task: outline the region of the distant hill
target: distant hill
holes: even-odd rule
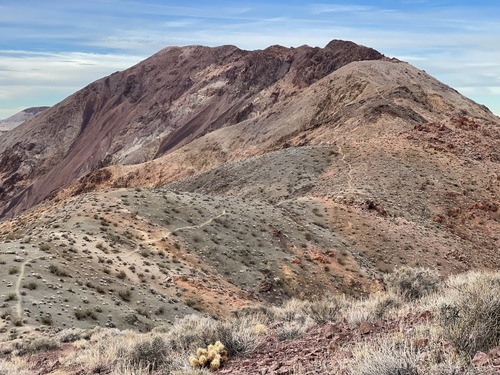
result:
[[[6,119],[0,120],[0,132],[10,131],[11,130],[28,120],[40,113],[51,107],[43,106],[41,107],[31,107],[23,110],[11,116]]]

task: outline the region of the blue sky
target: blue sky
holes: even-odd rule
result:
[[[386,55],[407,61],[431,74],[500,115],[500,1],[429,0],[329,1],[308,2],[292,0],[284,1],[216,1],[98,0],[75,1],[63,0],[0,0],[0,118],[4,118],[26,107],[41,105],[52,105],[91,82],[117,70],[123,70],[167,46],[196,44],[211,45],[232,44],[244,49],[261,49],[273,44],[323,46],[333,39],[344,39],[375,48]]]

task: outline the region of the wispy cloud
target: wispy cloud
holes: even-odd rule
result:
[[[70,2],[62,0],[48,0],[42,3],[36,0],[2,0],[0,8],[0,117],[7,112],[6,108],[54,103],[94,80],[117,70],[122,70],[168,45],[204,44],[209,45],[233,44],[245,49],[261,49],[273,44],[296,46],[304,44],[323,46],[333,39],[346,39],[378,49],[387,55],[401,57],[468,95],[488,103],[493,110],[500,114],[500,45],[498,41],[500,26],[496,16],[500,10],[500,6],[485,0],[477,0],[473,6],[464,6],[462,2],[451,2],[445,7],[436,7],[435,2],[410,0],[397,2],[360,0],[351,2],[341,0],[306,3],[283,1],[229,2],[218,0],[212,3],[150,0],[90,0],[83,2]]]
[[[316,4],[311,6],[311,12],[314,14],[332,13],[351,12],[365,12],[375,9],[370,6],[353,5],[331,4]]]
[[[99,78],[110,74],[118,70],[122,70],[142,60],[146,56],[138,56],[111,54],[81,53],[76,52],[60,53],[48,53],[25,51],[8,51],[0,51],[0,110],[0,118],[5,118],[29,106],[48,105],[53,105],[80,88]]]

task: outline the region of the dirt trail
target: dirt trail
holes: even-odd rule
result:
[[[26,264],[30,262],[43,257],[44,256],[39,256],[25,261],[22,263],[18,278],[16,283],[15,290],[17,300],[16,309],[17,318],[21,320],[23,315],[22,312],[23,312],[22,305],[23,301],[22,300],[22,296],[20,291],[21,287],[21,283],[24,277]]]
[[[186,230],[190,229],[201,228],[213,222],[213,220],[214,220],[223,216],[226,215],[226,211],[224,209],[223,212],[220,214],[214,217],[213,217],[206,221],[200,224],[192,226],[181,227],[173,230],[172,231],[167,233],[166,237],[168,237],[172,234],[178,231]]]
[[[167,238],[174,233],[178,231],[193,229],[197,228],[201,228],[212,223],[216,219],[226,215],[226,209],[222,213],[198,225],[188,226],[177,228],[171,231],[164,234],[162,238]],[[140,245],[149,244],[156,241],[161,238],[152,239],[149,236],[146,232],[141,231],[146,240],[140,242],[136,244],[136,248],[125,256],[125,258],[129,257],[135,253],[139,252]]]
[[[353,180],[352,173],[352,168],[351,164],[345,161],[347,154],[344,153],[340,145],[337,145],[339,153],[342,157],[341,159],[344,164],[348,167],[348,175],[347,188],[347,192],[355,193],[352,185],[352,178]]]

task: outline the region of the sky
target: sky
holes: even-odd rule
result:
[[[343,39],[374,48],[386,55],[406,61],[423,70],[500,115],[500,1],[496,0],[402,0],[314,1],[310,2],[291,0],[218,1],[100,0],[71,1],[67,0],[0,0],[0,120],[30,106],[53,105],[95,80],[119,70],[124,70],[167,46],[198,44],[212,46],[231,44],[247,50],[262,49],[275,44],[296,47],[305,44],[322,47],[333,39]]]

